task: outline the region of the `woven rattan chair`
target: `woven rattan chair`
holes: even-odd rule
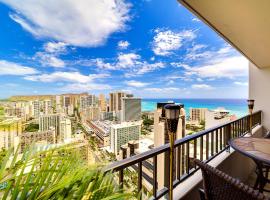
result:
[[[212,200],[270,200],[267,197],[258,191],[244,184],[238,180],[229,176],[213,167],[210,166],[198,160],[195,160],[195,164],[197,164],[201,169],[203,177],[203,182],[204,188],[203,192],[204,193],[200,192],[201,199]]]

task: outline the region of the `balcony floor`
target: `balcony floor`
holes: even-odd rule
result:
[[[255,183],[257,177],[255,172],[253,173],[249,176],[247,181],[245,183],[250,186],[253,187]],[[270,190],[270,184],[267,184],[265,187],[265,189]],[[270,192],[264,192],[265,195],[270,198]]]

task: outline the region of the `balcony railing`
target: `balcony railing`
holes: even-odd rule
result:
[[[208,162],[221,153],[229,148],[228,141],[233,138],[245,136],[249,132],[250,126],[250,115],[246,115],[246,116],[222,125],[202,131],[175,141],[175,145],[174,180],[174,187],[190,176],[199,169],[192,165],[191,159],[196,158],[202,161]],[[118,172],[119,183],[123,188],[124,178],[124,170],[136,169],[136,172],[138,176],[137,185],[138,193],[143,188],[142,180],[146,179],[144,175],[143,168],[145,162],[152,163],[151,169],[148,168],[153,176],[149,178],[145,181],[150,181],[152,186],[152,195],[151,199],[158,199],[168,193],[168,185],[158,189],[157,177],[158,169],[158,156],[169,153],[170,149],[169,144],[164,145],[148,151],[125,159],[114,163],[107,167],[106,171]],[[252,127],[261,124],[262,115],[262,111],[258,111],[252,114]],[[169,180],[166,179],[165,182]]]

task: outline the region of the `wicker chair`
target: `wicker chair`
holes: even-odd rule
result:
[[[210,166],[198,160],[195,160],[195,162],[201,169],[203,177],[204,191],[202,190],[200,191],[200,195],[202,200],[270,200],[267,197],[258,191],[244,184],[238,180],[233,178],[222,172],[213,167]]]
[[[270,179],[267,177],[269,177],[270,165],[262,163],[261,165],[264,176],[265,177],[265,181],[266,183],[270,183]],[[260,180],[259,174],[259,170],[257,166],[255,172],[257,174],[257,178],[256,180],[253,188],[256,189],[258,189],[259,183],[259,178]],[[270,131],[268,131],[264,134],[263,138],[268,139],[270,139]],[[270,192],[270,190],[262,189],[265,191]]]

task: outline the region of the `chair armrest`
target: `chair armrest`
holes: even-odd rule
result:
[[[199,192],[200,198],[202,200],[206,200],[205,195],[205,193],[203,189],[201,188],[199,188]]]
[[[264,138],[266,138],[270,139],[270,131],[267,131],[265,135],[264,134]]]

